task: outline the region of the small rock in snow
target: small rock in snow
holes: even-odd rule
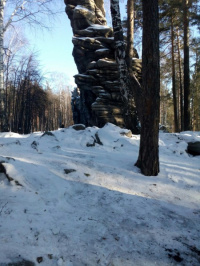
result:
[[[48,131],[47,131],[40,137],[47,136],[51,136],[55,137],[55,136],[52,132]]]
[[[69,173],[77,171],[74,169],[64,169],[65,174],[69,174]]]
[[[77,131],[81,130],[85,130],[86,126],[85,128],[85,125],[81,124],[76,124],[72,126],[73,129]]]
[[[63,259],[61,258],[57,261],[57,265],[59,266],[63,266]]]
[[[37,257],[37,262],[40,263],[43,261],[43,257]]]
[[[32,148],[37,150],[38,152],[38,147],[39,143],[35,141],[33,141],[31,145]]]
[[[132,131],[131,130],[127,130],[122,132],[121,131],[120,135],[125,136],[129,138],[133,137],[132,136]]]

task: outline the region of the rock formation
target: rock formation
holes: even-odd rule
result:
[[[120,94],[118,78],[119,76],[117,65],[114,58],[114,41],[112,28],[107,26],[106,21],[103,0],[65,0],[66,8],[66,12],[70,20],[74,36],[72,41],[74,45],[73,54],[76,65],[79,73],[75,75],[75,81],[80,91],[80,95],[77,95],[72,98],[72,103],[73,107],[76,112],[74,116],[76,122],[91,126],[95,125],[100,127],[104,126],[105,123],[110,122],[120,126],[124,126],[122,111],[123,102]],[[133,70],[138,79],[141,80],[141,60],[137,58],[133,58]],[[136,53],[135,57],[138,57]]]

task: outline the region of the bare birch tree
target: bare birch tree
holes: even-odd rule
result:
[[[17,22],[18,23],[22,21],[30,26],[34,25],[41,27],[48,27],[45,18],[56,13],[52,11],[51,5],[55,0],[0,0],[0,116],[1,130],[7,130],[5,115],[5,107],[4,78],[4,65],[3,61],[4,53],[4,35],[7,30],[12,24],[13,28]]]

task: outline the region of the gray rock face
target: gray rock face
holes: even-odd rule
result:
[[[101,127],[105,125],[105,123],[110,122],[120,126],[124,126],[124,122],[122,114],[123,102],[121,97],[118,78],[119,78],[118,68],[114,58],[114,41],[112,28],[108,27],[106,24],[105,14],[103,0],[65,0],[66,8],[66,12],[70,20],[74,36],[72,41],[74,45],[73,54],[79,73],[75,75],[75,81],[80,91],[79,95],[73,98],[72,103],[72,107],[77,113],[74,115],[75,123],[81,123],[87,126],[96,126]],[[135,58],[133,58],[133,71],[137,78],[141,81],[141,60],[137,58],[137,52],[135,52]]]

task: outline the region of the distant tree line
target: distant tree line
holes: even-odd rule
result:
[[[67,126],[72,124],[71,104],[71,93],[66,82],[61,85],[57,83],[53,85],[45,84],[45,80],[38,63],[36,54],[30,51],[30,47],[27,40],[23,37],[24,27],[26,26],[45,29],[49,28],[49,19],[55,16],[59,11],[60,2],[56,7],[54,6],[55,0],[15,0],[2,0],[0,3],[0,131],[12,131],[25,134],[39,130],[53,130],[63,126]]]
[[[160,38],[161,60],[161,122],[170,126],[171,130],[177,132],[185,130],[200,130],[200,85],[198,76],[200,48],[199,29],[200,31],[200,5],[199,1],[193,0],[192,1],[186,0],[160,0]]]
[[[5,92],[4,99],[5,118],[0,120],[1,131],[11,131],[25,134],[36,131],[40,131],[55,130],[62,126],[68,126],[72,124],[71,99],[71,93],[69,88],[67,85],[63,84],[56,87],[56,82],[52,88],[48,83],[44,85],[44,79],[41,73],[39,65],[36,59],[36,55],[32,53],[25,55],[20,54],[20,49],[21,49],[16,42],[14,46],[9,47],[10,52],[5,57],[5,63],[4,76],[5,80],[4,91]],[[23,47],[22,52],[26,51],[26,47]],[[19,49],[15,49],[17,45]],[[56,75],[54,79],[56,81]]]
[[[161,67],[160,76],[160,123],[166,126],[170,132],[177,132],[187,130],[200,130],[200,82],[199,78],[200,58],[200,37],[199,33],[200,27],[200,3],[196,0],[159,0],[159,19],[160,41],[160,63]],[[141,45],[141,35],[143,27],[142,0],[129,0],[127,3],[127,17],[124,18],[123,23],[124,33],[127,41],[129,44],[129,30],[130,18],[133,17],[132,21],[134,22],[133,33],[134,47],[140,49]],[[134,16],[130,17],[133,12]]]

